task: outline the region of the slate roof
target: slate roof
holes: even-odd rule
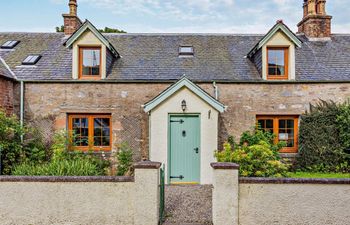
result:
[[[112,68],[107,76],[107,80],[128,81],[138,80],[149,81],[159,81],[178,80],[184,75],[194,81],[263,81],[255,65],[246,56],[249,52],[261,39],[263,35],[204,34],[104,34],[121,56],[113,64]],[[0,55],[10,67],[19,80],[71,80],[72,68],[72,50],[62,45],[68,39],[61,33],[0,33],[0,45],[9,40],[17,40],[21,41],[12,51],[0,50]],[[344,34],[337,34],[332,36],[332,41],[324,42],[309,42],[306,37],[297,35],[299,39],[303,41],[302,47],[296,49],[296,81],[350,81],[350,35]],[[194,58],[178,58],[178,49],[179,45],[193,45],[195,54]],[[39,54],[43,56],[36,66],[22,66],[21,63],[28,54]]]

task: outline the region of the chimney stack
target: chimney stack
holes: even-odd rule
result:
[[[320,38],[331,38],[331,22],[332,16],[326,15],[326,0],[304,0],[303,7],[303,17],[302,21],[298,25],[298,33],[303,33],[309,38],[315,39]]]
[[[69,14],[64,14],[62,15],[64,19],[64,31],[65,35],[71,35],[80,27],[82,23],[78,16],[77,15],[77,6],[78,8],[77,1],[75,0],[70,0],[69,3],[69,10],[70,10]]]

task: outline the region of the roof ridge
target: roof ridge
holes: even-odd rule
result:
[[[241,33],[243,34],[227,33],[102,33],[103,35],[110,36],[152,36],[161,36],[159,35],[166,36],[176,36],[174,35],[181,36],[262,36],[265,34],[247,34]]]

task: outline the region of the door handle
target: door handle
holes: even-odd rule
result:
[[[199,152],[199,148],[197,147],[198,148],[194,148],[194,150],[198,155]]]

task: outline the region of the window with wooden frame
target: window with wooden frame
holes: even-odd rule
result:
[[[288,60],[289,48],[287,47],[268,47],[267,50],[267,79],[272,80],[287,80],[288,78]]]
[[[298,120],[299,116],[257,116],[257,126],[267,132],[273,133],[276,136],[275,141],[276,144],[280,141],[285,141],[287,145],[279,152],[284,153],[298,153]]]
[[[84,79],[100,79],[101,77],[101,58],[101,47],[79,47],[79,78]]]
[[[96,151],[110,151],[111,149],[112,138],[111,135],[111,115],[107,115],[77,114],[73,114],[68,116],[69,119],[68,124],[70,133],[77,150],[87,151],[91,150]]]

